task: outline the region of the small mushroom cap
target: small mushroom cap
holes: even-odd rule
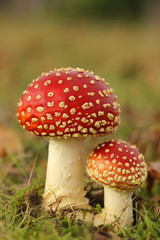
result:
[[[18,104],[18,118],[22,127],[27,129],[30,132],[40,136],[57,137],[65,137],[63,138],[74,137],[104,134],[109,134],[115,131],[120,122],[119,117],[119,105],[116,100],[116,98],[113,94],[113,91],[103,79],[93,74],[93,72],[85,71],[79,68],[74,69],[72,68],[64,68],[55,70],[48,73],[44,73],[32,82],[24,92],[23,95]]]
[[[90,155],[87,162],[87,172],[90,177],[94,180],[102,184],[121,190],[128,191],[132,191],[140,187],[144,182],[147,176],[147,166],[142,155],[135,146],[125,142],[126,141],[118,140],[116,141],[112,140],[111,141],[100,144]]]

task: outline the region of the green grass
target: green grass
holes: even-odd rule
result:
[[[158,212],[159,210],[159,205],[149,201],[148,203],[148,206],[146,206],[147,204],[143,205],[141,211],[136,210],[138,209],[134,209],[139,215],[140,219],[139,223],[137,225],[127,229],[123,229],[119,234],[122,238],[122,239],[126,239],[126,237],[131,237],[140,240],[156,239],[160,239],[160,216],[156,215],[156,214],[153,210],[157,209]]]
[[[89,225],[70,221],[66,218],[62,219],[47,214],[39,207],[37,208],[27,201],[27,197],[31,190],[36,191],[39,197],[43,194],[47,154],[47,144],[45,140],[30,135],[18,126],[16,116],[18,100],[29,83],[43,72],[48,71],[56,67],[69,66],[93,70],[97,74],[105,78],[118,96],[118,100],[121,105],[121,124],[117,133],[111,137],[124,139],[132,143],[136,143],[145,156],[147,161],[153,161],[160,160],[159,139],[155,132],[154,127],[158,127],[160,112],[159,98],[160,80],[159,62],[160,54],[160,29],[143,22],[135,25],[106,22],[82,21],[77,19],[39,18],[16,18],[2,15],[0,19],[1,29],[0,62],[1,79],[0,84],[0,100],[1,120],[0,124],[8,126],[17,132],[24,149],[23,154],[13,154],[8,151],[7,156],[0,156],[0,174],[1,178],[0,203],[0,239],[12,240],[31,239],[50,239],[63,240],[82,239],[91,240],[94,229]],[[143,199],[140,209],[136,209],[138,216],[138,220],[136,225],[127,229],[119,230],[118,235],[123,239],[160,239],[160,205],[151,199],[160,193],[159,186],[156,181],[151,194],[147,193],[145,185],[139,194]],[[31,182],[30,175],[36,157],[37,158]]]
[[[38,239],[75,239],[79,240],[84,239],[88,240],[92,239],[93,229],[91,223],[86,224],[79,222],[74,221],[70,221],[67,217],[62,218],[54,215],[49,215],[44,212],[40,205],[41,203],[41,199],[39,189],[42,189],[39,181],[34,179],[33,183],[28,187],[21,190],[12,189],[12,195],[1,194],[1,202],[0,209],[1,213],[0,218],[0,239]],[[160,205],[148,199],[142,199],[138,201],[139,209],[138,211],[137,208],[132,208],[136,211],[138,221],[136,225],[132,227],[125,229],[121,229],[116,233],[123,239],[131,238],[140,240],[153,239],[160,239]],[[114,231],[110,226],[106,226],[112,231]],[[97,209],[99,212],[99,208],[97,205]],[[103,232],[102,228],[99,232]]]
[[[91,228],[91,224],[82,224],[75,222],[70,221],[66,216],[62,219],[59,217],[47,215],[41,208],[41,198],[38,194],[38,189],[34,187],[38,185],[35,181],[32,187],[26,187],[22,190],[18,190],[12,189],[13,193],[12,197],[4,194],[1,195],[1,202],[6,204],[1,205],[0,211],[1,209],[0,224],[1,222],[0,229],[1,234],[0,239],[38,239],[36,238],[43,239],[86,239],[91,240],[91,235],[88,230]]]

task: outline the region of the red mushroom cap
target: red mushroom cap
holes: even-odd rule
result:
[[[48,136],[52,137],[56,136],[65,138],[72,137],[86,136],[94,134],[109,134],[116,130],[119,123],[119,105],[116,100],[116,98],[112,93],[113,91],[103,79],[93,74],[93,72],[85,71],[79,68],[74,69],[72,68],[64,68],[55,70],[48,73],[44,73],[29,85],[18,104],[18,118],[22,127],[35,134],[41,136]]]
[[[111,141],[100,144],[90,155],[87,162],[87,171],[89,175],[92,179],[97,181],[102,184],[116,188],[122,190],[132,191],[140,187],[144,182],[147,176],[147,166],[142,155],[135,146],[120,140],[115,141],[111,139]]]

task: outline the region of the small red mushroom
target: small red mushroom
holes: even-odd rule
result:
[[[83,178],[83,167],[82,163],[84,148],[84,139],[91,135],[96,135],[109,134],[115,131],[119,123],[119,106],[113,93],[113,91],[103,79],[95,75],[91,72],[78,68],[64,68],[55,70],[48,73],[44,73],[32,82],[24,92],[18,104],[18,119],[22,127],[32,133],[38,136],[44,137],[49,139],[49,147],[48,164],[44,196],[44,207],[47,209],[51,208],[55,210],[58,200],[61,200],[59,207],[65,206],[69,204],[76,204],[76,207],[86,207],[88,201],[85,197]]]
[[[147,166],[142,155],[135,146],[129,144],[121,140],[116,141],[112,140],[111,141],[103,143],[96,148],[90,155],[87,162],[87,172],[91,179],[100,183],[104,185],[104,208],[101,214],[97,215],[94,222],[95,225],[99,225],[109,223],[113,223],[117,217],[117,223],[122,227],[126,225],[131,225],[133,221],[132,206],[132,196],[134,191],[140,188],[143,184],[147,176]]]

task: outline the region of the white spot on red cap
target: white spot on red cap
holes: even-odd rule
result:
[[[58,83],[58,84],[62,84],[63,82],[63,80],[59,80]]]
[[[76,100],[75,96],[70,96],[69,99],[71,101],[75,101]]]
[[[22,101],[19,101],[18,105],[17,103],[18,107],[22,106]]]
[[[79,91],[79,87],[77,86],[73,86],[73,88],[75,91]]]
[[[41,99],[41,95],[36,95],[36,99]]]
[[[22,116],[25,116],[25,112],[23,110],[21,113]]]
[[[53,101],[51,102],[47,102],[47,106],[49,107],[53,107],[54,106],[54,102]]]
[[[77,75],[78,78],[82,78],[82,75],[80,74]]]
[[[49,97],[51,97],[55,94],[53,92],[49,92],[47,95]]]
[[[35,123],[33,122],[38,122],[38,118],[33,118],[35,117],[31,118],[32,122]]]
[[[98,98],[96,101],[97,104],[100,104],[100,100]]]
[[[57,74],[56,72],[56,76],[60,76],[62,75],[58,72]]]
[[[65,88],[64,90],[64,94],[65,93],[69,92],[69,88]]]
[[[69,118],[69,115],[65,113],[64,113],[62,117],[65,118]]]
[[[87,95],[90,96],[94,96],[96,94],[93,92],[88,92]]]
[[[41,112],[45,111],[44,110],[44,107],[38,107],[37,106],[36,111]]]
[[[51,84],[51,80],[48,80],[44,82],[44,86],[46,86],[50,84]]]
[[[50,131],[51,130],[54,130],[55,128],[55,126],[53,124],[49,126]]]
[[[76,109],[74,108],[72,108],[71,110],[70,108],[70,112],[72,115],[76,113]]]
[[[30,101],[31,100],[31,96],[28,96],[27,99],[27,101]]]
[[[67,77],[67,80],[72,80],[72,77]]]
[[[31,111],[31,107],[28,107],[27,110],[28,113],[32,112]]]

